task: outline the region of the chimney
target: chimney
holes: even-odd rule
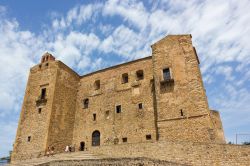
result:
[[[55,57],[51,54],[47,52],[42,56],[41,60],[41,64],[42,63],[50,61],[55,61]]]

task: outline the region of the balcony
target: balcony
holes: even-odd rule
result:
[[[47,103],[47,100],[45,96],[39,96],[36,101],[36,104],[37,106],[44,105]]]
[[[172,78],[167,78],[169,79],[165,79],[160,81],[161,85],[166,85],[173,84],[174,83],[174,79]]]

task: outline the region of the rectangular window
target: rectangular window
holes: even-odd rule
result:
[[[28,137],[27,141],[30,142],[31,140],[31,136],[28,136]]]
[[[41,89],[41,99],[45,99],[46,95],[46,88],[42,88],[44,89]]]
[[[121,105],[117,105],[116,108],[116,113],[121,113]]]
[[[151,140],[151,135],[149,134],[147,135],[146,136],[146,140]]]
[[[38,108],[38,113],[41,114],[42,108]]]
[[[96,90],[100,89],[100,80],[96,80],[94,84],[95,91]]]
[[[93,117],[93,121],[96,121],[96,114],[94,112]]]
[[[140,70],[136,71],[136,74],[137,80],[141,80],[144,79],[144,75],[143,70]]]
[[[171,78],[170,69],[169,68],[165,68],[164,70],[163,68],[163,79],[166,80],[170,80]]]
[[[122,138],[123,142],[127,142],[127,137],[123,137],[125,138]]]
[[[143,109],[143,107],[142,103],[139,103],[138,106],[139,109]]]
[[[129,80],[128,75],[128,73],[124,73],[123,75],[122,73],[122,81],[123,85],[124,83],[128,83],[128,78]]]
[[[87,98],[83,100],[83,108],[86,109],[88,108],[89,104],[89,99]]]

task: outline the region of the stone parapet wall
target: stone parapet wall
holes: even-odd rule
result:
[[[88,166],[92,165],[93,166],[124,166],[122,165],[131,166],[136,166],[134,165],[141,166],[153,166],[151,165],[158,166],[185,166],[183,165],[166,161],[156,160],[154,160],[146,158],[123,158],[121,159],[106,159],[88,160],[73,160],[53,161],[48,163],[40,164],[38,165],[41,166],[76,166],[74,165]]]
[[[250,146],[221,144],[203,143],[181,142],[164,142],[158,141],[160,142],[130,144],[126,144],[107,146],[94,147],[89,150],[93,153],[105,154],[112,158],[137,157],[145,157],[155,159],[168,161],[181,164],[202,166],[206,165],[209,166],[214,165],[218,166],[222,165],[235,166],[245,166],[250,165]]]

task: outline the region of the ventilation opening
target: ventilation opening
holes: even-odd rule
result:
[[[163,68],[163,79],[166,80],[170,80],[171,78],[170,69],[169,68],[165,68],[164,70]]]
[[[144,75],[143,70],[139,70],[136,72],[137,80],[141,80],[144,79]]]
[[[117,105],[116,108],[116,113],[121,113],[121,105]]]
[[[123,83],[128,83],[128,73],[124,73],[123,75],[122,73],[122,83],[125,84]]]
[[[183,110],[181,108],[180,113],[181,114],[179,115],[184,116]]]
[[[38,113],[41,114],[42,108],[38,108]]]
[[[27,141],[30,142],[31,140],[31,136],[28,136],[28,137]]]
[[[123,138],[122,139],[123,142],[127,142],[127,137],[125,137]]]
[[[41,91],[41,99],[45,99],[46,95],[46,88],[43,88]]]
[[[93,121],[96,121],[96,114],[93,114]]]
[[[138,106],[139,109],[143,109],[143,107],[142,103],[139,103]]]
[[[89,99],[87,98],[88,99],[84,99],[83,102],[83,108],[86,109],[88,108],[89,104]]]
[[[96,90],[100,89],[100,80],[96,80],[94,84],[95,91]]]
[[[150,134],[146,135],[146,140],[151,140],[152,139]]]

